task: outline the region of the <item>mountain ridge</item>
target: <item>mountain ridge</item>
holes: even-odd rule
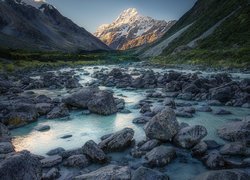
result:
[[[163,35],[176,21],[171,21],[167,22],[163,20],[156,20],[150,17],[140,15],[136,8],[130,8],[125,10],[119,15],[117,19],[110,24],[104,24],[99,27],[94,34],[95,36],[99,38],[105,43],[114,49],[125,50],[146,44],[154,41]]]

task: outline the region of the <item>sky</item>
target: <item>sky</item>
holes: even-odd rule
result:
[[[160,20],[167,20],[165,21],[173,20],[177,20],[186,12],[193,6],[196,0],[46,0],[46,2],[53,5],[65,16],[69,18],[73,21],[80,26],[93,33],[100,25],[104,24],[108,24],[114,21],[119,15],[123,10],[130,8],[136,8],[141,15],[148,16]]]

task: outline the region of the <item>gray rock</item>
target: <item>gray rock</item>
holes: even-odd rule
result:
[[[125,166],[109,165],[104,167],[103,167],[92,172],[75,177],[76,180],[112,180],[130,180],[131,178],[131,172],[129,168],[130,167]]]
[[[203,105],[205,106],[200,106],[196,108],[196,111],[201,112],[212,112],[212,108],[209,106]]]
[[[212,151],[207,155],[202,158],[204,162],[204,163],[209,169],[218,170],[216,169],[221,169],[225,168],[226,164],[226,162],[224,158],[220,155],[219,151],[215,150],[213,151]]]
[[[103,140],[99,143],[99,147],[105,151],[117,151],[122,150],[130,145],[132,141],[134,134],[134,130],[130,128],[124,128],[124,129],[115,133],[111,135],[107,138]]]
[[[224,103],[230,100],[231,99],[233,95],[233,91],[232,91],[231,87],[227,86],[223,86],[221,87],[215,88],[211,90],[211,98],[215,100],[217,100]]]
[[[7,142],[11,140],[10,133],[8,129],[5,125],[0,122],[0,142]]]
[[[163,174],[158,171],[144,167],[141,167],[139,168],[134,172],[131,180],[140,180],[138,179],[147,180],[169,180],[169,177]]]
[[[207,135],[207,131],[205,127],[203,126],[197,125],[195,126],[182,128],[179,132],[175,135],[174,140],[175,143],[183,148],[188,148],[188,149],[193,147],[197,144]]]
[[[147,112],[151,112],[151,110],[150,105],[146,103],[147,104],[144,104],[141,108],[140,113],[144,113],[143,114]]]
[[[65,149],[61,147],[60,147],[53,149],[46,153],[46,154],[50,156],[55,155],[59,155],[65,151]]]
[[[0,163],[0,179],[7,180],[32,180],[40,180],[42,176],[42,168],[41,164],[38,159],[33,157],[28,153],[17,153],[7,158],[1,162]]]
[[[201,174],[195,177],[194,180],[246,180],[250,179],[250,175],[245,172],[242,170],[234,169],[230,169],[232,170],[225,170],[209,171]]]
[[[42,125],[34,128],[38,131],[46,131],[50,130],[50,126],[48,125]]]
[[[71,156],[76,155],[83,154],[83,152],[82,148],[76,148],[78,149],[73,149],[64,151],[59,154],[61,156],[62,156],[63,159],[67,158]]]
[[[143,117],[139,117],[132,120],[134,121],[131,121],[135,124],[143,124],[147,123],[150,119],[150,117],[142,116]]]
[[[55,107],[48,113],[47,118],[49,119],[60,118],[69,116],[69,111],[67,107],[63,104],[60,105]]]
[[[213,106],[222,106],[222,103],[220,101],[216,100],[209,100],[208,103],[208,105]]]
[[[167,98],[163,100],[165,101],[162,103],[166,106],[168,106],[174,109],[176,108],[176,106],[175,101],[171,98]]]
[[[192,156],[198,157],[202,157],[206,152],[208,148],[206,143],[203,141],[202,141],[196,145],[192,148]]]
[[[63,139],[67,139],[72,137],[72,135],[68,134],[62,136],[59,138]]]
[[[175,114],[173,110],[169,108],[166,108],[152,118],[146,125],[145,130],[146,135],[151,139],[156,139],[166,141],[171,140],[173,137],[178,131],[179,127]]]
[[[250,120],[248,119],[240,121],[232,122],[222,125],[224,126],[218,129],[217,130],[218,135],[223,139],[230,141],[244,141],[248,139],[249,139],[250,129]]]
[[[54,156],[47,157],[41,160],[40,162],[42,163],[42,167],[47,168],[49,168],[57,165],[61,163],[62,161],[62,157],[58,155],[54,155]]]
[[[82,148],[83,149],[83,153],[87,155],[92,161],[102,163],[106,162],[107,158],[105,154],[102,149],[100,149],[98,145],[92,140],[90,140],[86,142]]]
[[[5,154],[9,153],[14,152],[14,145],[13,147],[12,143],[8,142],[0,142],[0,154]]]
[[[53,105],[49,103],[39,103],[35,105],[35,107],[37,111],[39,114],[40,115],[45,115],[51,111],[53,107]]]
[[[53,168],[51,169],[47,172],[47,173],[43,175],[42,179],[45,180],[53,180],[58,178],[59,176],[60,178],[60,173],[58,169],[57,168]]]
[[[225,144],[222,148],[221,146],[220,153],[220,154],[227,155],[247,155],[248,153],[247,148],[245,143],[241,142],[231,142],[233,143],[229,143]]]
[[[79,155],[75,155],[71,156],[64,161],[63,165],[65,166],[72,167],[76,167],[83,168],[89,166],[90,163],[88,159],[85,155],[81,154]]]
[[[215,111],[214,114],[219,115],[226,115],[233,114],[229,111],[224,109],[219,109]]]
[[[177,110],[176,112],[175,112],[177,117],[190,118],[194,117],[193,116],[191,113],[186,112]]]
[[[141,146],[140,147],[139,149],[142,151],[150,151],[151,150],[160,144],[161,143],[157,140],[153,139],[154,140],[150,140],[145,143]]]
[[[174,148],[170,147],[162,146],[158,146],[149,152],[145,155],[145,159],[148,161],[146,162],[149,166],[154,167],[159,167],[164,166],[170,163],[176,156],[176,152]]]
[[[110,115],[116,113],[118,110],[116,106],[115,101],[113,96],[110,92],[106,91],[101,91],[99,92],[94,94],[94,95],[90,101],[88,103],[88,108],[91,112],[103,115]]]

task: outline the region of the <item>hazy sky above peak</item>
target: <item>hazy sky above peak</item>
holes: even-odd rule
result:
[[[192,7],[196,0],[46,0],[46,2],[53,5],[65,16],[69,18],[82,27],[93,33],[99,25],[110,23],[116,19],[123,10],[130,8],[136,8],[141,15],[148,16],[152,17],[156,19],[169,21],[170,20],[177,20],[187,11]]]

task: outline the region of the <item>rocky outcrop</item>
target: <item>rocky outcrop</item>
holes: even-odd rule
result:
[[[73,167],[77,167],[82,168],[87,167],[90,163],[88,159],[85,155],[81,154],[79,155],[73,155],[66,159],[63,164],[64,166]]]
[[[69,111],[67,107],[66,108],[65,104],[61,104],[55,107],[48,113],[47,118],[50,119],[61,118],[69,116]]]
[[[152,139],[162,140],[163,141],[167,141],[172,140],[172,139],[177,132],[178,132],[179,126],[178,122],[177,122],[175,114],[173,110],[169,108],[167,108],[163,110],[155,116],[147,123],[145,129],[146,136]]]
[[[130,145],[132,141],[134,134],[134,130],[129,128],[126,128],[113,134],[108,137],[99,143],[99,147],[105,151],[117,151],[122,150]]]
[[[125,166],[109,165],[104,167],[103,167],[92,172],[88,173],[75,177],[76,180],[84,180],[88,179],[89,180],[93,180],[97,179],[100,180],[115,179],[130,180],[131,178],[131,172],[129,168],[130,167]]]
[[[175,136],[174,138],[174,142],[178,145],[184,148],[191,148],[200,142],[200,140],[204,138],[207,134],[207,131],[205,127],[203,126],[198,125],[194,126],[190,126],[182,128]]]
[[[1,179],[7,180],[20,179],[27,179],[40,180],[42,176],[42,166],[39,160],[31,155],[31,154],[24,152],[23,154],[22,152],[13,155],[0,162],[0,175]]]
[[[62,157],[58,155],[53,155],[55,156],[52,156],[45,158],[41,160],[42,167],[47,168],[52,167],[61,163],[62,161]]]

